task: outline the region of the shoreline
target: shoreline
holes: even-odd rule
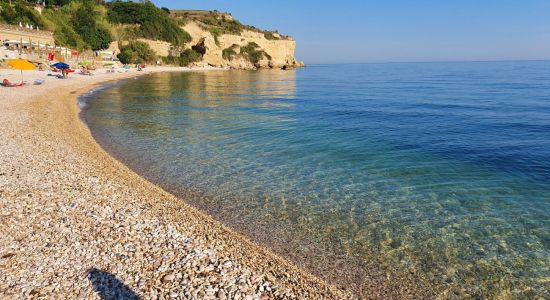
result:
[[[19,88],[1,88],[0,110],[2,131],[0,149],[0,203],[2,207],[0,267],[0,294],[9,297],[50,296],[87,298],[111,293],[149,298],[161,295],[174,298],[196,297],[257,299],[310,298],[340,299],[353,297],[318,279],[231,229],[138,175],[102,149],[79,116],[78,96],[110,81],[159,72],[185,71],[180,68],[150,68],[143,72],[100,74],[87,78],[74,74],[67,80],[48,80],[44,85]],[[0,75],[14,81],[13,74],[16,70],[0,70]]]
[[[255,243],[265,248],[301,269],[338,288],[351,292],[356,298],[383,299],[394,299],[435,298],[434,293],[427,283],[421,280],[421,275],[411,270],[402,273],[392,264],[374,257],[370,260],[364,260],[344,254],[345,248],[329,248],[330,241],[324,240],[322,236],[313,237],[314,233],[296,230],[291,223],[286,223],[282,220],[273,218],[268,212],[249,211],[245,209],[239,210],[231,210],[219,209],[224,204],[213,202],[199,190],[183,188],[179,185],[174,185],[166,182],[161,174],[153,175],[149,173],[147,169],[140,166],[140,159],[130,159],[117,149],[116,143],[107,138],[103,138],[91,130],[95,140],[106,152],[140,176],[206,214]],[[128,81],[124,80],[116,83],[104,85],[81,97],[88,103],[92,103],[97,100],[93,94],[99,90],[112,88],[116,89],[125,84],[134,85]]]

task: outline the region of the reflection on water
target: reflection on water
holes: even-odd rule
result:
[[[464,298],[469,295],[484,298],[531,298],[548,297],[550,225],[550,188],[545,179],[550,177],[550,105],[545,98],[550,90],[550,78],[542,72],[544,65],[498,64],[422,64],[319,67],[296,71],[224,72],[157,74],[129,81],[94,95],[97,100],[84,115],[94,135],[105,148],[144,176],[190,201],[194,205],[328,280],[352,288],[361,295],[369,295],[373,289],[383,290],[390,296]]]

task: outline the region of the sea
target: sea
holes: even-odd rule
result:
[[[419,290],[428,298],[523,299],[550,299],[550,61],[509,61],[505,62],[462,62],[313,65],[296,70],[214,71],[151,74],[121,81],[90,92],[79,99],[83,108],[81,115],[99,144],[116,158],[146,178],[258,243],[333,284],[365,297],[373,289],[408,291]]]

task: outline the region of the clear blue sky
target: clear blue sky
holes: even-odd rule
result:
[[[223,0],[155,0],[156,5],[171,8],[217,10],[230,12],[242,22],[264,29],[277,29],[282,33],[292,35],[297,41],[297,57],[307,63],[390,62],[399,61],[504,60],[529,59],[550,59],[550,0],[353,0],[345,1],[282,0],[272,1],[246,0],[231,1]]]

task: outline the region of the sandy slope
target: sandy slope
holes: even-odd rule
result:
[[[0,299],[33,297],[79,299],[97,298],[101,295],[107,298],[151,298],[206,299],[210,298],[235,299],[306,298],[316,299],[348,298],[346,294],[301,271],[269,251],[256,245],[200,212],[141,178],[111,157],[96,144],[85,125],[78,118],[77,95],[100,83],[139,74],[137,72],[109,74],[99,70],[95,76],[72,75],[67,81],[45,76],[46,72],[25,72],[26,80],[46,78],[44,85],[19,88],[0,88]],[[18,70],[0,70],[0,79],[19,80]],[[154,72],[175,70],[157,68]]]

